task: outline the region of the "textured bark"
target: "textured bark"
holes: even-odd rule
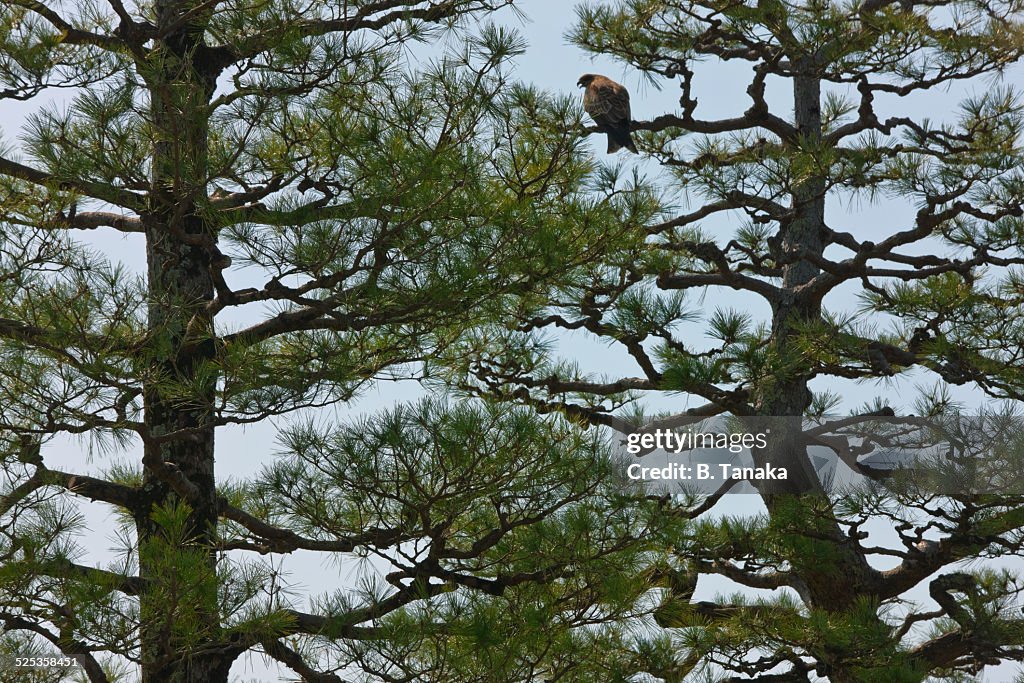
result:
[[[821,256],[823,251],[824,215],[824,177],[811,177],[800,183],[794,190],[792,200],[795,219],[784,225],[780,238],[780,254],[785,263],[782,280],[782,295],[773,302],[773,340],[780,357],[792,352],[792,346],[797,326],[803,322],[817,320],[821,314],[820,300],[806,292],[799,291],[801,286],[806,284],[820,273],[820,269],[803,254]],[[761,412],[771,415],[800,416],[810,404],[811,398],[806,371],[801,369],[790,371],[788,367],[779,376],[772,392],[762,399]],[[796,126],[799,136],[811,145],[821,139],[820,80],[811,73],[794,78],[794,105]]]
[[[787,466],[790,478],[760,490],[775,524],[791,537],[801,537],[811,544],[820,544],[820,557],[830,557],[831,561],[794,557],[794,573],[800,577],[800,593],[809,606],[842,614],[853,608],[857,600],[873,594],[878,572],[871,568],[859,546],[846,536],[834,518],[808,454],[803,432],[802,417],[811,402],[810,377],[796,353],[800,325],[821,319],[821,298],[804,286],[821,273],[819,267],[805,255],[821,256],[824,250],[825,178],[809,177],[795,186],[792,198],[795,219],[783,226],[779,241],[779,253],[784,261],[781,294],[773,303],[773,343],[783,366],[770,390],[761,397],[759,413],[773,417],[770,447],[754,456]],[[805,60],[794,80],[794,104],[795,126],[802,143],[814,147],[821,139],[820,83],[809,60]],[[838,683],[855,679],[844,652],[830,652],[828,646],[816,656],[827,666],[829,678]]]
[[[794,352],[795,340],[800,324],[821,318],[821,302],[799,289],[820,273],[819,268],[802,255],[819,255],[823,252],[824,214],[824,177],[810,177],[794,188],[792,199],[794,218],[783,226],[778,243],[778,258],[784,262],[781,293],[772,302],[773,315],[772,324],[773,344],[781,365],[771,386],[760,398],[757,408],[760,414],[783,419],[774,420],[770,447],[756,454],[756,458],[786,467],[789,475],[787,480],[769,483],[760,490],[769,499],[778,494],[801,494],[821,491],[821,485],[803,446],[801,418],[812,399],[808,386],[809,376],[798,360],[786,361]],[[810,64],[804,64],[804,73],[794,79],[794,110],[797,135],[811,145],[821,138],[820,83]]]
[[[186,8],[179,0],[158,3],[158,27],[165,35],[151,54],[151,113],[155,132],[150,210],[143,218],[147,248],[151,352],[159,381],[149,380],[144,391],[146,438],[143,464],[145,501],[136,513],[141,578],[158,578],[159,593],[145,593],[141,598],[142,683],[172,681],[226,681],[231,661],[221,654],[194,654],[182,641],[191,636],[210,641],[219,631],[214,538],[217,516],[214,470],[214,430],[210,422],[214,382],[203,366],[213,356],[213,328],[204,309],[214,294],[210,265],[214,235],[196,212],[196,197],[205,196],[208,123],[205,112],[217,78],[203,62],[202,32],[193,22],[170,31]],[[184,503],[189,511],[185,533],[172,537],[152,517],[156,507]],[[206,567],[210,580],[192,581],[175,592],[173,577],[176,561],[190,567]],[[191,625],[177,625],[182,608],[196,619]]]

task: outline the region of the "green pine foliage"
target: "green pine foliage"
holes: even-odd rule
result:
[[[700,427],[709,416],[750,419],[779,428],[755,460],[789,466],[790,482],[756,484],[763,505],[733,516],[728,486],[712,495],[663,497],[663,515],[677,519],[663,558],[647,572],[656,605],[643,638],[622,655],[636,681],[887,681],[972,680],[988,666],[1024,660],[1018,564],[1023,551],[1018,481],[1022,356],[1021,266],[1024,219],[1024,144],[1020,94],[1011,84],[1024,56],[1024,5],[1018,2],[620,0],[582,4],[568,37],[585,51],[618,59],[637,79],[680,94],[678,108],[632,124],[640,151],[662,167],[666,208],[638,238],[545,301],[524,309],[517,325],[464,338],[450,357],[451,376],[467,394],[516,402],[626,434],[656,427]],[[893,472],[861,459],[876,449],[918,449],[921,433],[958,444],[938,470]],[[565,329],[620,350],[631,368],[585,367],[560,336]],[[840,470],[860,480],[839,487],[812,469],[808,446],[833,449]],[[958,109],[921,114],[922,102],[934,90],[964,97]],[[747,85],[729,93],[716,78],[722,62],[748,69]],[[693,597],[700,580],[728,581],[738,592],[703,601]],[[969,419],[949,388],[972,388],[981,418]],[[644,400],[675,401],[679,408],[652,415]],[[876,396],[859,408],[845,394],[850,386]],[[863,428],[833,432],[826,417],[850,409],[841,425]],[[707,115],[709,97],[733,110],[719,119]],[[903,210],[878,218],[887,202]]]
[[[617,663],[633,617],[642,611],[644,557],[660,548],[661,517],[621,488],[602,436],[581,433],[560,417],[434,398],[355,421],[310,421],[303,409],[359,409],[358,398],[374,381],[433,377],[437,355],[458,349],[461,339],[548,299],[557,286],[585,279],[585,267],[633,240],[658,211],[658,198],[642,181],[616,188],[583,150],[581,110],[575,101],[512,80],[508,64],[524,49],[519,34],[490,24],[488,14],[511,4],[503,0],[292,2],[119,2],[17,0],[0,5],[0,99],[30,103],[23,128],[6,130],[0,162],[0,610],[0,679],[49,680],[45,673],[12,670],[7,655],[54,651],[76,658],[78,680],[153,683],[227,681],[233,665],[255,652],[305,680],[591,680]],[[273,464],[243,480],[218,478],[221,428],[272,421],[280,428],[280,450]],[[381,580],[296,592],[281,568],[283,556],[330,567],[356,560]],[[112,513],[111,530],[86,529],[77,500],[96,502]],[[51,456],[81,435],[81,466],[58,469]],[[92,554],[105,530],[116,533],[117,555],[100,564]],[[628,322],[639,330],[668,323],[673,312]],[[117,247],[95,235],[124,235]]]

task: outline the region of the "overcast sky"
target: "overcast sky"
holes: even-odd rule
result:
[[[557,0],[524,0],[516,3],[529,17],[523,24],[509,10],[494,17],[519,28],[529,43],[526,54],[516,62],[516,78],[554,92],[578,93],[574,83],[583,72],[603,73],[625,84],[632,93],[633,117],[644,120],[678,108],[678,88],[671,84],[660,91],[642,82],[635,72],[602,56],[595,58],[567,44],[563,36],[575,20],[574,3]],[[218,479],[247,478],[272,455],[275,426],[269,422],[262,425],[221,430],[218,434]],[[750,104],[745,92],[750,73],[750,66],[724,67],[709,64],[697,68],[696,93],[700,106],[696,113],[703,119],[739,115]],[[868,238],[868,234],[893,232],[914,209],[897,201],[874,207],[857,207],[856,213],[837,206],[839,213],[830,214],[831,226]],[[299,554],[288,562],[292,581],[299,589],[328,590],[351,583],[356,576],[357,564],[329,565],[309,554]],[[585,343],[573,347],[583,366],[635,375],[637,369],[627,362],[629,358],[601,344]],[[399,399],[412,397],[415,391],[391,385],[369,390],[361,400],[341,410],[339,416],[370,413]],[[89,512],[90,524],[96,536],[87,542],[92,560],[99,561],[106,553],[104,549],[113,545],[112,518],[94,509]],[[129,263],[140,264],[145,260],[138,240],[110,234],[95,236],[96,244]],[[49,452],[55,465],[81,471],[85,468],[81,445],[63,441]],[[957,100],[950,92],[926,95],[908,103],[915,111],[941,114],[950,111]],[[243,680],[276,680],[258,658],[242,658],[232,671]],[[27,106],[18,104],[6,109],[1,122],[7,142],[12,142]],[[848,409],[866,400],[877,391],[873,386],[851,385],[845,389]],[[731,294],[714,292],[707,295],[706,307],[724,306],[743,307],[751,300],[733,299]],[[781,115],[788,115],[790,106],[784,90],[769,88],[769,100]],[[604,140],[595,135],[590,144],[597,155],[604,156]],[[680,410],[688,407],[678,395],[658,402],[663,408],[676,401]],[[836,298],[835,306],[854,304],[849,292]],[[702,583],[702,591],[713,592],[713,586]],[[641,160],[626,158],[627,163],[645,164]],[[137,462],[137,453],[124,456]]]

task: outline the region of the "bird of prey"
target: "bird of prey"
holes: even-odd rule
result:
[[[628,91],[621,85],[604,76],[596,74],[585,74],[579,78],[577,85],[584,88],[583,103],[585,111],[598,125],[601,131],[607,134],[609,154],[625,148],[636,154],[637,150],[630,135],[631,116]]]

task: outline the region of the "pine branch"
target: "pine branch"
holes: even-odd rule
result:
[[[272,553],[288,553],[299,549],[326,552],[351,552],[359,548],[370,546],[382,549],[410,540],[410,536],[396,529],[368,529],[359,535],[338,539],[325,540],[306,538],[287,529],[275,526],[229,504],[226,499],[221,498],[221,516],[243,526],[258,537],[259,542],[254,544],[244,541],[229,541],[224,543],[224,550],[240,549],[255,550],[261,554]]]
[[[136,212],[143,212],[148,204],[141,195],[108,185],[91,181],[61,178],[0,156],[0,173],[45,187],[54,187],[65,190],[72,189],[84,195],[126,208]]]
[[[53,9],[45,4],[34,0],[8,0],[7,4],[24,8],[33,12],[43,18],[59,31],[60,35],[59,43],[73,45],[91,45],[112,51],[123,49],[124,45],[118,38],[95,33],[79,29]]]
[[[101,666],[89,650],[83,643],[65,638],[58,634],[54,633],[37,623],[16,615],[0,612],[0,621],[7,630],[22,630],[30,632],[45,639],[55,646],[64,654],[73,658],[81,664],[91,683],[110,683]]]
[[[354,14],[331,20],[319,19],[286,23],[278,29],[270,30],[251,36],[236,44],[220,46],[217,50],[230,56],[231,63],[254,57],[280,42],[285,34],[299,33],[306,36],[320,36],[332,33],[350,33],[362,30],[377,31],[402,22],[413,20],[431,23],[441,23],[464,15],[511,4],[505,0],[441,0],[437,2],[429,2],[424,8],[422,0],[381,0],[362,4]]]
[[[138,506],[140,491],[135,488],[89,476],[48,469],[41,461],[34,463],[36,470],[30,478],[18,486],[9,494],[0,499],[0,515],[6,514],[16,505],[26,499],[30,494],[47,486],[59,487],[84,498],[107,503],[129,510],[134,510]]]
[[[267,639],[259,642],[263,651],[272,658],[284,664],[302,677],[304,681],[311,683],[344,683],[342,679],[335,674],[319,672],[311,667],[299,653],[285,645],[278,639]]]

